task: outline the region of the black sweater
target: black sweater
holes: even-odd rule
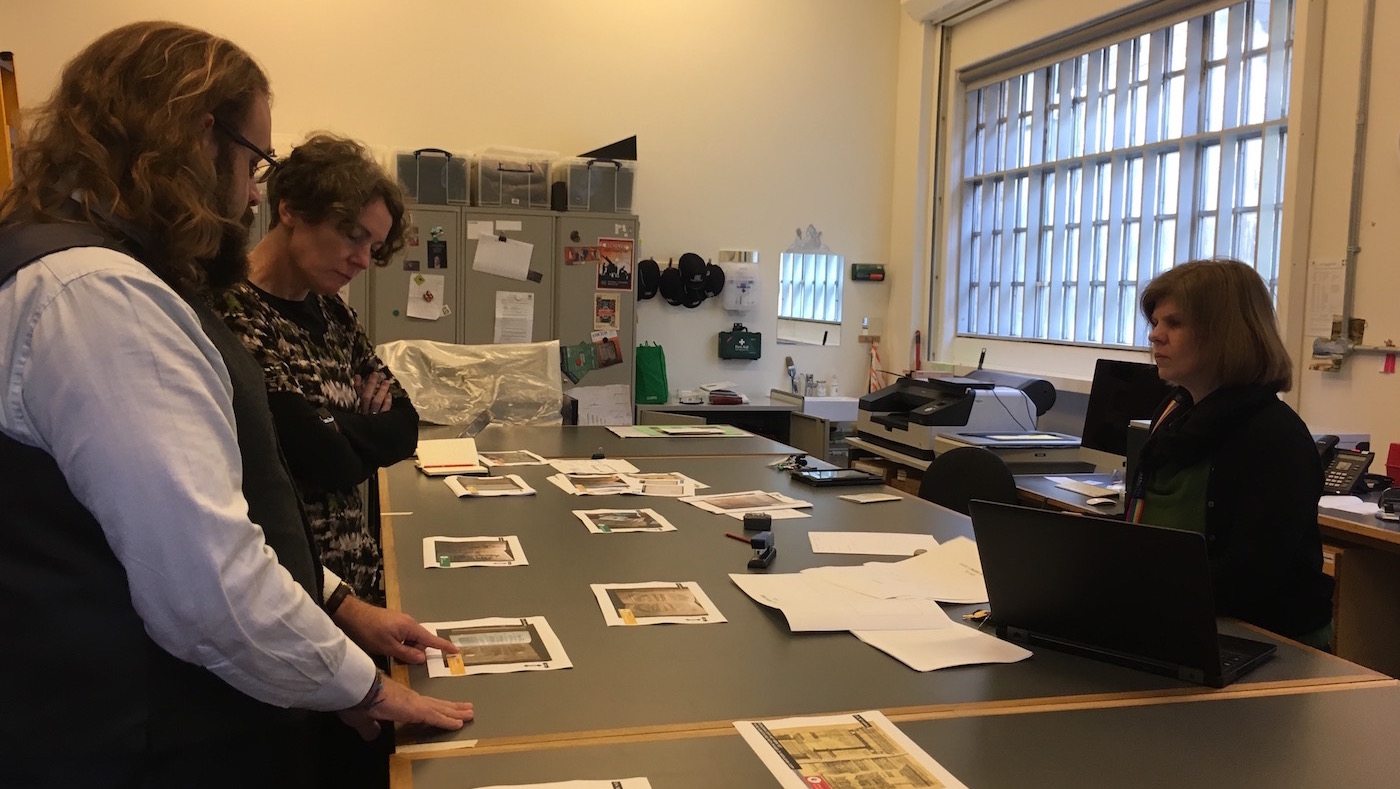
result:
[[[1321,539],[1317,523],[1317,504],[1322,492],[1321,465],[1311,434],[1296,413],[1274,393],[1258,386],[1218,389],[1194,406],[1184,389],[1173,394],[1183,402],[1160,426],[1162,408],[1154,418],[1154,430],[1142,451],[1140,481],[1158,472],[1209,463],[1204,530],[1211,562],[1217,614],[1235,617],[1285,636],[1298,637],[1327,626],[1332,614],[1333,580],[1322,571]]]

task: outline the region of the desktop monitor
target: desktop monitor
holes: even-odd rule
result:
[[[1160,379],[1155,365],[1106,359],[1098,359],[1096,366],[1087,406],[1081,444],[1084,448],[1122,457],[1127,455],[1129,421],[1137,419],[1150,419],[1171,390],[1171,386]]]

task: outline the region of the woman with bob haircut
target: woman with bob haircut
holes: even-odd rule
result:
[[[360,142],[320,132],[299,145],[271,171],[267,183],[269,230],[249,254],[249,278],[221,296],[215,308],[263,369],[278,436],[313,529],[322,562],[342,579],[354,597],[383,606],[383,563],[377,524],[369,519],[358,487],[380,469],[412,455],[417,442],[418,416],[408,396],[379,357],[353,311],[337,294],[371,264],[381,265],[402,247],[407,218],[402,191]]]
[[[1177,387],[1153,417],[1150,434],[1131,484],[1126,517],[1131,521],[1204,533],[1207,542],[1217,614],[1234,617],[1319,648],[1326,648],[1332,635],[1332,579],[1324,573],[1316,507],[1322,491],[1322,470],[1315,444],[1303,420],[1276,395],[1291,388],[1292,365],[1278,332],[1271,298],[1260,276],[1249,265],[1233,259],[1207,259],[1183,263],[1151,280],[1141,296],[1141,309],[1152,328],[1148,338],[1161,378]]]

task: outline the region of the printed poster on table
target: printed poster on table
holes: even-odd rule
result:
[[[601,259],[598,263],[597,290],[619,290],[630,291],[632,287],[633,255],[634,243],[633,239],[611,238],[600,238],[598,242],[598,253]]]

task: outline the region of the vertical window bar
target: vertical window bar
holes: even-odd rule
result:
[[[1068,181],[1068,167],[1059,167],[1051,174],[1054,181],[1056,198],[1051,218],[1054,230],[1050,253],[1051,257],[1049,282],[1049,310],[1047,338],[1065,339],[1064,319],[1064,286],[1067,278],[1065,249],[1068,202],[1071,198]]]
[[[1233,219],[1237,204],[1236,176],[1239,171],[1245,156],[1243,141],[1233,135],[1223,138],[1219,151],[1219,184],[1215,228],[1216,232],[1215,249],[1217,255],[1229,255],[1233,253]],[[1252,265],[1255,261],[1244,261]]]
[[[1008,174],[1005,180],[1001,210],[1003,230],[1000,259],[996,261],[997,269],[997,308],[993,320],[999,331],[1007,331],[1012,324],[1011,315],[1012,301],[1011,297],[1012,285],[1015,280],[1016,233],[1021,181],[1018,175]]]
[[[1240,3],[1229,7],[1229,15],[1227,41],[1228,50],[1225,73],[1225,102],[1222,128],[1231,128],[1247,122],[1247,107],[1244,98],[1247,94],[1247,87],[1244,83],[1246,72],[1244,65],[1243,52],[1246,41],[1247,3]]]
[[[1100,131],[1099,108],[1100,78],[1103,57],[1087,57],[1087,64],[1084,70],[1085,78],[1085,89],[1083,99],[1083,137],[1084,143],[1082,154],[1087,155],[1102,150],[1102,144],[1099,139]]]
[[[1103,328],[1102,341],[1118,343],[1118,297],[1120,289],[1125,239],[1125,218],[1127,204],[1130,200],[1131,160],[1122,156],[1113,156],[1109,164],[1109,214],[1107,218],[1108,245],[1106,259],[1102,261],[1104,274],[1103,290],[1104,298]]]
[[[981,264],[978,270],[976,308],[976,332],[981,333],[990,333],[991,329],[989,318],[991,298],[991,270],[995,264],[993,252],[994,218],[997,191],[996,184],[989,180],[984,183],[982,193],[981,241],[980,258]]]
[[[1287,111],[1289,74],[1286,51],[1291,39],[1289,32],[1289,20],[1292,14],[1293,0],[1273,0],[1269,22],[1268,74],[1265,121],[1274,121],[1284,117]]]
[[[1182,110],[1183,114],[1182,135],[1188,138],[1198,135],[1205,126],[1204,109],[1205,105],[1204,96],[1205,73],[1204,67],[1207,50],[1205,42],[1206,21],[1204,17],[1197,17],[1189,20],[1186,59],[1185,92]],[[1188,212],[1182,216],[1190,216]]]
[[[1169,68],[1170,49],[1168,45],[1170,28],[1156,31],[1151,34],[1151,50],[1149,54],[1149,74],[1146,85],[1142,89],[1147,91],[1145,127],[1147,132],[1143,143],[1149,144],[1157,142],[1166,137],[1166,125],[1163,121],[1163,110],[1167,108],[1170,97],[1164,77]]]

